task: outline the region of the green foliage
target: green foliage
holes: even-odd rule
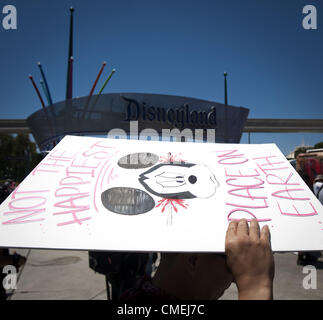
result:
[[[42,160],[43,156],[37,152],[35,143],[29,140],[29,135],[25,134],[19,134],[15,136],[7,134],[0,133],[0,180],[6,180],[10,179],[20,183],[41,160]]]
[[[323,148],[323,141],[321,142],[319,142],[314,145],[314,148],[317,149]]]
[[[296,159],[297,156],[301,153],[306,153],[306,150],[311,149],[314,147],[309,147],[301,146],[297,148],[296,148],[294,152],[294,158]]]

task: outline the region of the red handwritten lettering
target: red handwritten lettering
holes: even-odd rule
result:
[[[112,145],[108,145],[112,142],[109,142],[108,138],[107,140],[102,140],[104,139],[100,140],[95,143],[90,147],[92,148],[97,147],[101,148],[116,149],[113,147],[110,146]]]
[[[238,211],[244,212],[244,213],[252,216],[252,218],[246,220],[250,222],[253,219],[257,219],[258,222],[264,222],[273,220],[269,218],[265,218],[259,219],[250,211],[246,209],[236,208],[238,209],[232,209],[229,213],[227,217],[228,221],[236,220],[233,218],[231,218],[231,215],[236,212],[240,212]]]
[[[42,165],[48,166],[59,167],[63,167],[67,164],[65,163],[71,161],[67,159],[53,158],[52,158],[48,156],[44,159],[48,162],[42,162]],[[63,164],[60,164],[60,162],[63,162]]]
[[[82,163],[75,163],[76,160],[76,162],[81,159],[77,158],[71,162],[71,167],[84,168],[89,168],[93,169],[94,168],[98,168],[100,166],[101,162],[102,161],[100,161],[94,165],[94,163],[90,164],[87,164],[87,162],[93,162],[93,159],[89,158],[85,159],[82,159]],[[95,160],[94,162],[96,162]]]
[[[45,196],[40,196],[39,193],[46,193],[50,190],[22,190],[20,184],[14,191],[11,195],[10,200],[8,204],[8,209],[11,211],[4,212],[4,216],[12,215],[19,216],[9,220],[2,222],[3,225],[20,224],[25,223],[29,223],[38,222],[46,219],[43,217],[39,217],[36,219],[29,219],[46,211],[44,206],[47,200]]]
[[[33,176],[40,172],[53,173],[57,173],[60,171],[58,170],[50,170],[47,168],[48,166],[47,164],[43,164],[42,162],[40,163],[36,166],[32,172],[32,174]],[[43,166],[47,167],[44,170]]]
[[[261,179],[256,177],[252,177],[252,179],[257,179],[255,180],[261,181],[255,184],[250,184],[246,185],[245,183],[241,185],[242,184],[234,184],[230,182],[232,181],[236,181],[239,179],[235,178],[231,178],[226,180],[226,183],[231,186],[238,187],[242,187],[251,188],[260,186],[264,184],[264,181]]]
[[[234,154],[238,151],[236,150],[229,150],[225,151],[215,151],[218,152],[222,152],[224,153],[216,156],[219,158],[223,158],[218,161],[219,164],[233,165],[240,164],[247,162],[249,160],[242,154]]]
[[[78,174],[85,175],[91,175],[91,177],[94,177],[95,175],[95,170],[93,169],[89,171],[71,171],[71,168],[69,167],[67,167],[65,171],[67,176],[69,177],[75,175],[80,175]]]
[[[91,150],[87,150],[83,152],[82,155],[86,157],[91,157],[91,155],[92,157],[93,155],[95,159],[99,159],[101,160],[106,159],[109,155],[109,153],[105,151],[97,151]],[[102,155],[101,154],[103,155],[100,158],[98,155]],[[96,155],[95,157],[94,155],[95,155]]]
[[[67,154],[66,156],[66,153],[70,152],[65,150],[60,149],[56,149],[58,150],[53,150],[49,155],[50,157],[66,159],[70,160],[74,158],[78,153],[79,152],[77,152],[72,155],[70,155]],[[62,152],[58,155],[57,154],[58,152]]]
[[[260,175],[257,170],[253,168],[249,170],[254,170],[254,173],[252,174],[244,173],[243,174],[241,170],[238,170],[238,174],[234,173],[232,173],[232,170],[229,174],[228,172],[228,168],[225,168],[225,175],[228,177],[255,177]],[[231,167],[230,170],[231,170],[235,169]]]
[[[258,161],[256,161],[258,167],[263,173],[267,175],[267,171],[271,172],[272,171],[281,170],[285,170],[289,168],[286,166],[281,166],[279,165],[286,163],[282,161],[275,162],[271,162],[270,160],[271,158],[275,158],[278,156],[267,156],[265,157],[261,157],[253,158],[253,160],[265,160],[264,162],[258,163]],[[268,165],[269,167],[269,168],[267,167]],[[264,168],[265,167],[267,168]]]
[[[300,212],[297,208],[295,204],[292,205],[292,207],[294,210],[293,212],[289,212],[283,211],[279,202],[277,202],[278,207],[280,212],[282,215],[293,216],[304,217],[309,216],[313,216],[318,214],[318,213],[315,208],[311,202],[306,203],[306,204],[310,206],[313,211],[305,213]],[[302,207],[304,207],[305,203],[303,203],[302,202]]]
[[[3,225],[18,224],[26,223],[30,223],[39,222],[45,220],[45,218],[32,219],[28,219],[31,217],[39,214],[43,212],[45,212],[45,208],[42,208],[40,209],[23,210],[6,212],[5,211],[4,215],[14,215],[19,214],[21,216],[2,222]],[[25,214],[23,215],[20,214]]]
[[[71,209],[66,211],[58,212],[53,213],[53,215],[72,214],[72,220],[68,222],[58,223],[57,226],[62,226],[68,224],[75,223],[82,224],[82,222],[91,219],[91,217],[80,218],[76,215],[80,212],[89,210],[90,206],[88,205],[77,204],[76,202],[81,199],[89,197],[89,193],[79,193],[75,194],[67,193],[58,193],[59,190],[66,189],[66,187],[63,187],[56,191],[55,196],[60,197],[67,196],[68,198],[62,201],[55,203],[54,206],[57,207],[67,209]],[[72,188],[72,187],[68,189],[78,189],[76,188]]]
[[[251,190],[256,190],[263,189],[263,187],[241,187],[243,188],[238,188],[230,190],[227,192],[231,195],[239,197],[248,198],[253,200],[258,199],[266,199],[268,198],[264,196],[260,196],[252,195],[250,191]],[[244,191],[247,193],[245,194],[236,193],[239,191]]]
[[[257,209],[264,209],[269,207],[267,203],[266,199],[259,199],[255,201],[253,201],[253,205],[247,204],[236,204],[227,202],[226,205],[228,205],[238,207],[244,208]],[[254,202],[258,202],[258,200],[263,203],[260,205],[255,205]]]
[[[8,205],[9,209],[15,210],[18,209],[32,209],[41,206],[46,203],[46,198],[41,196],[30,196],[28,197],[24,197],[15,199],[10,201]],[[33,205],[27,205],[26,202],[28,203],[32,202],[36,203]],[[42,201],[40,202],[36,201],[32,201],[30,200],[40,199]],[[20,203],[22,203],[22,206],[18,206],[16,205]]]
[[[291,178],[293,175],[293,173],[290,173],[286,179],[281,178],[281,177],[274,174],[267,174],[266,179],[266,180],[268,184],[281,185],[299,185],[299,183],[291,183],[289,182]]]
[[[293,200],[310,200],[310,198],[306,197],[301,197],[303,198],[293,196],[291,193],[292,192],[296,192],[303,191],[305,190],[301,188],[297,189],[288,189],[286,186],[285,189],[276,191],[272,193],[272,196],[286,199]],[[282,193],[287,195],[281,195],[279,194],[283,194]]]

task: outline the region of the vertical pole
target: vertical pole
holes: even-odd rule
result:
[[[30,75],[29,74],[29,79],[30,79],[35,90],[38,96],[42,106],[46,114],[46,109],[45,104],[42,98],[37,86],[34,81],[32,76]]]
[[[99,91],[98,95],[100,95],[107,84],[111,78],[112,76],[116,71],[116,69],[112,69],[111,73],[110,74],[106,80],[105,81],[103,85]]]
[[[38,62],[38,67],[39,67],[43,82],[44,82],[45,88],[47,93],[46,96],[48,96],[49,105],[52,105],[53,104],[50,92],[46,78],[40,62]]]
[[[72,7],[70,7],[70,22],[69,41],[68,58],[67,75],[66,94],[66,100],[71,98],[72,88],[70,88],[71,84],[71,76],[72,78],[71,71],[71,58],[73,55],[73,16],[74,8]]]
[[[72,57],[71,55],[69,63],[70,62],[69,79],[69,86],[68,99],[72,99],[73,85],[73,64],[74,60],[73,55]]]
[[[42,78],[41,84],[43,88],[45,95],[48,101],[49,107],[49,108],[53,122],[53,125],[55,134],[56,136],[56,125],[57,127],[55,112],[53,107],[53,103],[48,85],[45,75],[44,70],[43,72],[42,66],[40,62],[38,62],[38,67],[39,67]]]
[[[228,143],[228,129],[229,131],[228,124],[228,111],[226,107],[225,110],[225,120],[224,118],[225,123],[224,128],[225,128],[224,137],[224,142],[227,143]],[[227,72],[224,72],[224,104],[226,105],[228,104],[227,93]]]
[[[104,61],[98,74],[93,85],[89,94],[90,98],[91,97],[93,93],[97,83],[101,75],[103,70],[106,65],[106,62]]]
[[[54,132],[51,124],[50,119],[47,112],[45,104],[43,100],[36,84],[34,81],[32,76],[30,75],[29,74],[29,79],[30,79],[35,90],[38,96],[42,106],[45,116],[46,119],[50,128],[52,135],[55,134],[52,132]]]
[[[224,104],[226,105],[228,104],[227,89],[227,72],[224,72]]]
[[[48,103],[50,106],[50,102],[46,88],[44,83],[43,80],[40,80],[40,83],[42,88],[44,92],[44,94],[46,97]]]

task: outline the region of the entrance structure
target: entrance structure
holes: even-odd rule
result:
[[[253,119],[247,119],[243,128],[243,132],[248,133],[268,133],[272,132],[277,133],[323,133],[323,119],[277,119],[255,118]],[[31,133],[31,129],[28,124],[26,119],[0,119],[0,133]]]
[[[154,94],[130,93],[113,93],[67,100],[51,105],[34,113],[28,117],[27,122],[31,132],[41,150],[49,150],[64,136],[68,134],[77,135],[105,135],[109,133],[115,135],[125,135],[131,138],[144,130],[144,136],[160,135],[165,135],[175,136],[174,132],[180,137],[185,135],[184,130],[189,129],[193,134],[193,139],[211,142],[234,143],[239,143],[248,114],[249,110],[242,107],[234,107],[215,102],[185,97]]]

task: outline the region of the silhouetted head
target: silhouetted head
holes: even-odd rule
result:
[[[159,287],[180,299],[218,299],[231,284],[233,280],[231,273],[228,268],[226,262],[225,254],[207,253],[161,253],[161,261],[154,279],[154,284]]]

